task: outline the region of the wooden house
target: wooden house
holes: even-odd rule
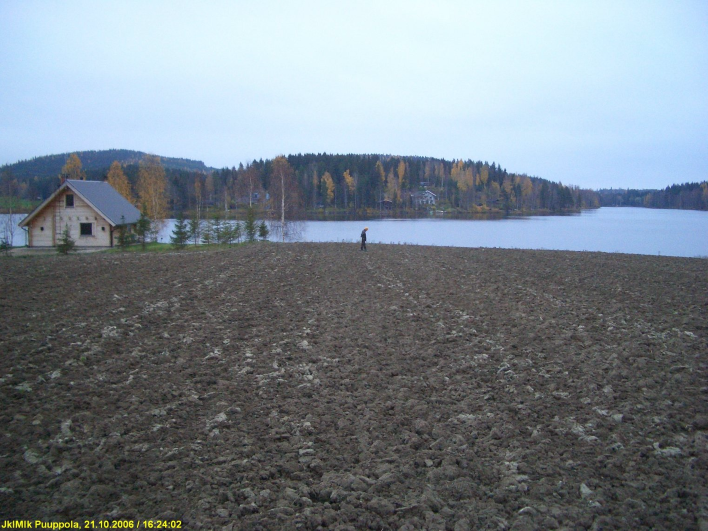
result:
[[[77,180],[66,180],[51,196],[19,223],[19,227],[27,230],[27,247],[52,247],[57,245],[64,231],[68,226],[70,235],[78,247],[112,247],[117,241],[117,229],[124,224],[131,231],[140,217],[140,212],[126,199],[106,182]]]

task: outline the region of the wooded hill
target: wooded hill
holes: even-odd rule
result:
[[[298,196],[301,214],[307,218],[321,214],[347,213],[369,216],[387,212],[411,215],[432,209],[455,213],[518,212],[529,213],[570,211],[600,206],[596,192],[535,177],[509,172],[496,163],[467,160],[452,161],[428,157],[366,154],[321,154],[291,155],[286,157],[292,171],[293,188],[289,192]],[[202,162],[183,159],[161,158],[167,181],[168,205],[173,212],[205,208],[230,210],[252,198],[264,208],[271,191],[273,160],[258,160],[246,165],[216,170],[208,167]],[[59,175],[68,158],[68,154],[36,158],[3,167],[2,172],[17,180],[21,196],[30,199],[43,199],[49,196],[59,184]],[[142,153],[126,150],[77,152],[88,180],[104,180],[112,161],[118,161],[132,186],[136,186]],[[435,205],[422,205],[417,196],[427,191],[435,195]]]
[[[89,180],[100,180],[106,173],[112,162],[117,161],[123,166],[137,164],[145,157],[146,153],[132,150],[112,149],[111,150],[89,151],[80,151],[75,153],[81,161],[83,169]],[[41,178],[54,178],[59,175],[70,154],[69,153],[37,157],[4,166],[2,169],[9,168],[14,176],[20,179],[26,179],[36,177]],[[161,161],[164,168],[169,169],[200,172],[206,173],[215,169],[208,168],[203,162],[179,158],[161,157]]]

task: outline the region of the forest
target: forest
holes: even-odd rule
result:
[[[184,211],[211,212],[219,210],[229,213],[244,205],[253,205],[266,210],[277,210],[273,200],[285,193],[285,180],[274,178],[274,161],[284,158],[290,216],[306,219],[325,219],[335,217],[418,216],[434,211],[463,216],[493,213],[539,213],[573,211],[600,206],[599,196],[594,191],[508,171],[495,163],[467,160],[447,160],[428,157],[363,154],[322,154],[291,155],[274,159],[256,160],[243,166],[219,169],[208,168],[202,162],[183,159],[159,158],[165,181],[164,191],[167,210],[173,214]],[[2,167],[2,195],[13,195],[23,200],[38,201],[46,199],[58,186],[71,154],[37,158]],[[81,179],[106,180],[112,163],[118,163],[132,190],[136,192],[142,163],[148,156],[140,152],[125,150],[109,150],[72,153],[79,161]]]
[[[668,209],[708,210],[708,182],[698,183],[688,183],[671,185],[662,190],[603,189],[598,191],[601,206],[627,206]]]

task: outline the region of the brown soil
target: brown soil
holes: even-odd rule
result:
[[[257,244],[220,252],[15,258],[0,260],[0,420],[0,519],[181,519],[185,529],[494,529],[611,528],[702,529],[708,528],[708,357],[708,260],[611,254],[372,245],[366,254],[354,244]]]

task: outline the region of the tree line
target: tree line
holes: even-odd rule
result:
[[[662,190],[610,189],[598,190],[601,206],[627,206],[668,209],[708,210],[708,180],[700,183],[688,183],[671,185]]]
[[[298,154],[280,158],[287,162],[287,171],[291,172],[289,196],[297,196],[298,215],[308,218],[321,213],[357,213],[365,217],[379,215],[386,211],[414,214],[433,207],[421,204],[415,197],[426,190],[435,194],[435,209],[463,213],[481,213],[493,211],[517,211],[532,212],[576,210],[599,207],[599,201],[595,192],[522,174],[510,173],[496,164],[477,161],[450,161],[425,157],[399,157],[384,155],[358,155]],[[172,199],[176,207],[191,209],[204,205],[227,209],[235,204],[255,201],[272,205],[278,201],[269,201],[271,196],[283,197],[283,191],[278,189],[280,165],[274,164],[274,160],[253,160],[250,164],[213,171],[209,174],[194,176],[184,172],[175,175]]]
[[[148,155],[124,164],[116,160],[103,169],[81,167],[79,178],[94,180],[107,179],[134,203],[151,210],[151,217],[177,213],[181,211],[196,211],[199,217],[221,209],[227,216],[243,214],[246,206],[254,207],[284,227],[286,219],[303,219],[326,215],[342,214],[369,217],[381,215],[387,212],[414,215],[431,208],[462,214],[517,211],[527,213],[567,211],[599,207],[599,196],[594,191],[508,171],[495,163],[467,160],[448,160],[426,157],[361,154],[336,155],[322,153],[283,156],[216,170],[168,166],[159,157]],[[20,198],[39,200],[48,197],[58,186],[57,173],[52,176],[27,175],[15,176],[10,165],[3,168],[3,180],[14,182],[13,189]],[[423,191],[434,196],[434,205],[427,205],[417,199]],[[82,162],[78,154],[71,154],[61,172],[67,174],[69,162],[76,159]]]

